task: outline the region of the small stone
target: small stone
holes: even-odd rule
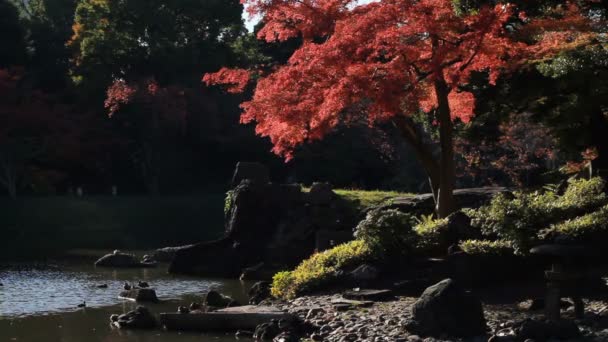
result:
[[[322,314],[326,312],[321,308],[313,308],[309,310],[306,316],[306,319],[310,319],[320,314]]]
[[[322,336],[318,334],[312,334],[310,337],[311,340],[316,341],[323,341],[323,336]]]
[[[238,339],[249,339],[253,338],[254,332],[250,331],[242,330],[238,330],[235,334],[235,338]]]

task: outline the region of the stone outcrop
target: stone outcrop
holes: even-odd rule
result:
[[[493,196],[499,193],[510,193],[509,189],[502,187],[486,187],[482,188],[476,188],[458,189],[454,191],[454,197],[457,204],[463,208],[477,208],[489,203]],[[408,212],[418,214],[428,214],[434,211],[435,204],[432,194],[421,194],[419,195],[398,197],[393,199],[389,202],[380,205],[379,208],[386,209],[397,209],[404,212]]]
[[[352,236],[351,231],[360,218],[360,213],[348,203],[335,194],[327,184],[315,184],[310,192],[304,192],[299,185],[263,183],[264,177],[255,176],[257,180],[244,179],[231,191],[225,218],[225,236],[219,240],[196,244],[188,247],[177,249],[169,270],[170,272],[209,276],[238,277],[245,268],[263,264],[262,269],[256,269],[255,274],[270,274],[265,269],[274,270],[294,266],[314,252],[316,247],[316,236],[319,231],[340,231]],[[234,177],[236,181],[251,173],[242,171],[243,165],[239,164]]]

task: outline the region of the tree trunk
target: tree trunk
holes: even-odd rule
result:
[[[436,204],[440,181],[440,167],[431,150],[428,145],[424,143],[423,138],[418,131],[413,121],[409,118],[405,116],[397,116],[392,119],[393,124],[400,132],[402,136],[409,144],[412,147],[417,158],[421,163],[429,178],[429,183]]]
[[[444,218],[456,210],[456,206],[453,194],[455,186],[455,168],[453,138],[453,124],[448,99],[449,89],[444,78],[441,74],[435,81],[434,86],[437,98],[438,104],[436,115],[439,123],[441,152],[440,163],[439,189],[436,204],[436,212],[439,218]]]

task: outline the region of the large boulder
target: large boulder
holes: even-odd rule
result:
[[[358,222],[359,213],[348,208],[338,196],[334,196],[332,191],[323,185],[317,185],[313,195],[303,192],[299,185],[255,182],[245,178],[231,191],[229,204],[226,211],[224,237],[215,241],[201,243],[177,249],[169,268],[169,272],[221,277],[238,277],[243,270],[264,263],[263,271],[292,268],[315,251],[317,231],[325,230],[349,232]],[[245,277],[252,276],[247,271]]]
[[[481,302],[477,297],[465,291],[451,279],[446,279],[426,289],[412,307],[412,317],[413,321],[408,325],[408,329],[417,334],[427,336],[437,336],[446,335],[454,337],[466,337],[481,336],[486,334],[486,322],[484,316]]]
[[[148,309],[142,306],[138,306],[136,309],[127,313],[114,318],[115,317],[113,314],[111,324],[119,328],[128,329],[152,329],[156,327],[157,323],[156,318],[152,315]]]

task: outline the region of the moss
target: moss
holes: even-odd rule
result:
[[[285,299],[289,299],[294,298],[303,293],[313,291],[322,285],[330,283],[336,279],[338,271],[367,261],[372,258],[372,251],[365,242],[358,240],[339,245],[329,250],[319,253],[313,255],[304,261],[292,271],[279,272],[274,276],[271,290],[271,294],[275,297]]]
[[[497,255],[501,256],[506,255],[513,255],[514,251],[512,246],[510,242],[503,240],[489,241],[491,240],[466,240],[459,244],[460,248],[466,253],[472,255]]]

